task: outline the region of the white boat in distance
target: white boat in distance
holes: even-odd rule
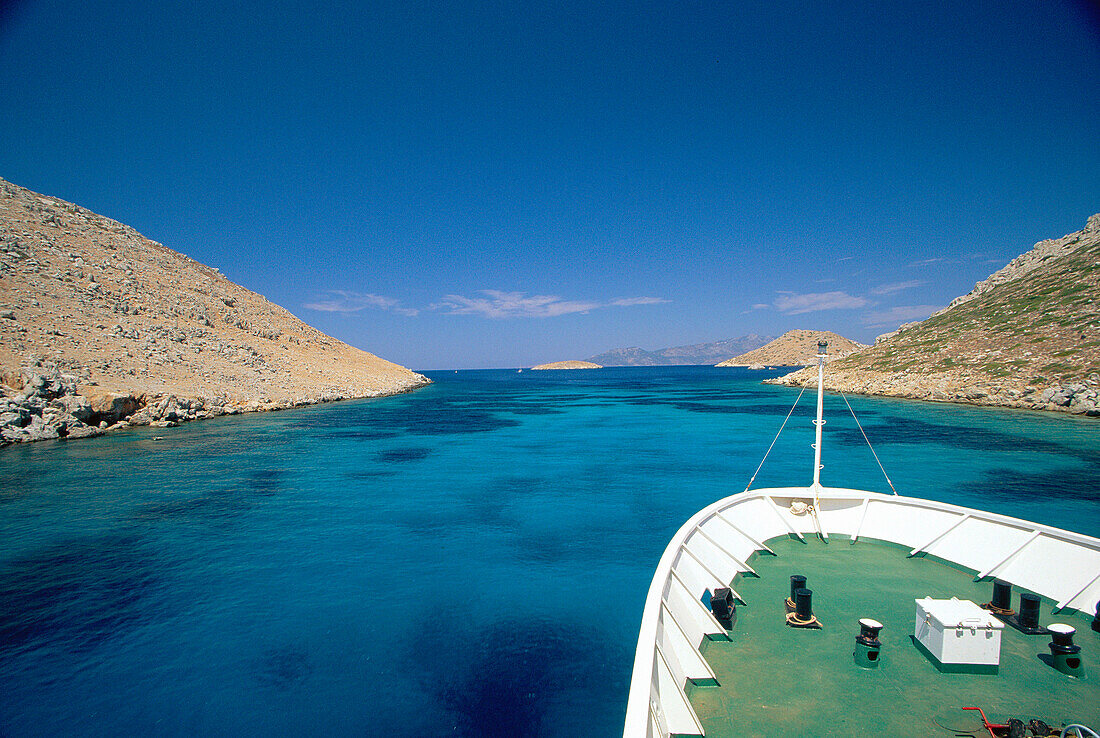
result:
[[[707,603],[719,588],[732,588],[728,595],[745,605],[743,594],[757,580],[752,562],[766,563],[783,543],[779,558],[798,569],[797,555],[789,559],[788,549],[827,551],[817,556],[832,557],[856,542],[886,542],[905,566],[942,567],[976,587],[957,570],[964,569],[978,583],[994,578],[1043,597],[1059,619],[1076,619],[1079,639],[1086,639],[1085,661],[1092,653],[1100,670],[1100,636],[1087,626],[1100,601],[1100,539],[985,511],[906,496],[823,486],[820,481],[823,415],[823,379],[826,344],[819,344],[815,454],[811,485],[749,490],[722,499],[697,512],[678,530],[661,556],[645,601],[627,705],[623,738],[680,736],[796,734],[813,735],[879,734],[873,726],[838,728],[784,725],[783,696],[751,703],[746,693],[726,697],[729,707],[718,717],[705,715],[693,705],[694,696],[733,680],[729,672],[719,672],[705,655],[716,641],[726,641],[736,659],[740,624],[721,623]],[[961,704],[988,684],[990,696],[1043,683],[1040,704],[1055,704],[1064,697],[1076,707],[1074,723],[1096,720],[1100,705],[1097,682],[1057,673],[1042,656],[1004,665],[1001,676],[980,676],[969,682],[953,682]],[[767,682],[770,669],[827,669],[826,662],[801,664],[798,659],[811,659],[817,636],[807,631],[783,631],[781,623],[768,637],[776,641],[776,663],[744,662],[738,667]],[[789,698],[806,703],[835,699],[822,689],[810,689]],[[1027,641],[1019,653],[1045,651],[1050,630],[1041,627],[1041,639]],[[741,609],[761,618],[782,605],[756,601]],[[877,678],[904,659],[896,658],[885,669],[856,676],[872,689]],[[933,723],[953,732],[932,714],[927,727],[907,734],[936,735]],[[907,639],[892,646],[895,656],[905,648],[916,654],[918,644]],[[853,631],[857,622],[826,622],[826,629]],[[916,670],[922,679],[942,676],[921,661]],[[755,713],[771,710],[763,728]],[[977,723],[991,735],[1009,734]],[[926,564],[906,563],[907,557],[927,560]],[[833,597],[843,597],[843,587],[834,586]],[[944,708],[959,709],[948,695]],[[779,644],[788,634],[798,642]],[[904,615],[912,625],[912,605]],[[881,703],[879,709],[887,713],[893,706]]]

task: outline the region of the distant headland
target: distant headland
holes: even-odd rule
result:
[[[830,360],[845,356],[866,346],[830,331],[820,331],[796,329],[788,331],[778,338],[759,348],[718,363],[717,367],[741,367],[762,368],[766,366],[803,366],[816,363],[819,341],[828,341]]]
[[[560,361],[542,364],[531,367],[532,370],[567,370],[596,369],[603,368],[601,365],[587,361],[573,360]]]

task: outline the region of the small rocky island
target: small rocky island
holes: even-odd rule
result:
[[[388,395],[411,390],[429,383],[422,375],[332,338],[302,322],[285,309],[230,281],[220,272],[142,236],[132,228],[57,198],[41,195],[0,179],[0,443],[90,436],[131,425],[173,425],[181,421],[261,410],[273,410],[339,399]]]
[[[825,387],[853,393],[1056,411],[1100,417],[1100,213],[1089,218],[1084,230],[1038,243],[942,310],[921,322],[903,325],[898,331],[878,337],[874,345],[832,362],[826,376]],[[814,369],[805,369],[768,382],[777,384],[800,385],[817,381]]]
[[[532,370],[565,370],[594,369],[603,368],[601,365],[587,361],[571,360],[552,362],[531,367]]]
[[[717,367],[745,367],[759,369],[769,366],[803,366],[817,363],[818,341],[827,341],[829,345],[830,360],[843,357],[866,346],[829,331],[820,331],[795,329],[788,331],[778,338],[759,348],[718,363]]]

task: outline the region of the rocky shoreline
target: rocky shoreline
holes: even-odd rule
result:
[[[428,379],[409,384],[396,383],[374,394],[350,396],[329,392],[292,399],[235,401],[227,397],[211,398],[179,396],[175,394],[135,395],[104,391],[99,393],[79,385],[77,376],[61,372],[57,367],[35,365],[24,368],[16,375],[4,376],[5,385],[22,384],[22,390],[8,394],[8,387],[0,388],[0,447],[10,444],[45,440],[87,438],[136,426],[173,427],[185,422],[253,412],[276,411],[348,399],[388,396],[412,391],[431,383]]]
[[[935,375],[908,375],[902,372],[886,373],[863,370],[846,370],[830,367],[825,378],[825,389],[849,394],[890,397],[981,406],[1014,408],[1040,411],[1061,412],[1100,418],[1100,374],[1092,373],[1084,381],[1055,384],[1041,390],[1033,386],[1020,389],[987,381],[967,382]],[[808,367],[791,374],[767,380],[767,384],[790,386],[816,386],[816,367]]]

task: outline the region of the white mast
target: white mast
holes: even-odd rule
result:
[[[821,486],[820,482],[821,458],[822,430],[824,424],[823,415],[823,376],[825,359],[828,342],[821,339],[818,343],[818,372],[817,413],[815,423],[816,438],[813,446],[815,453],[813,473],[813,488],[816,506],[817,500],[817,493]]]

